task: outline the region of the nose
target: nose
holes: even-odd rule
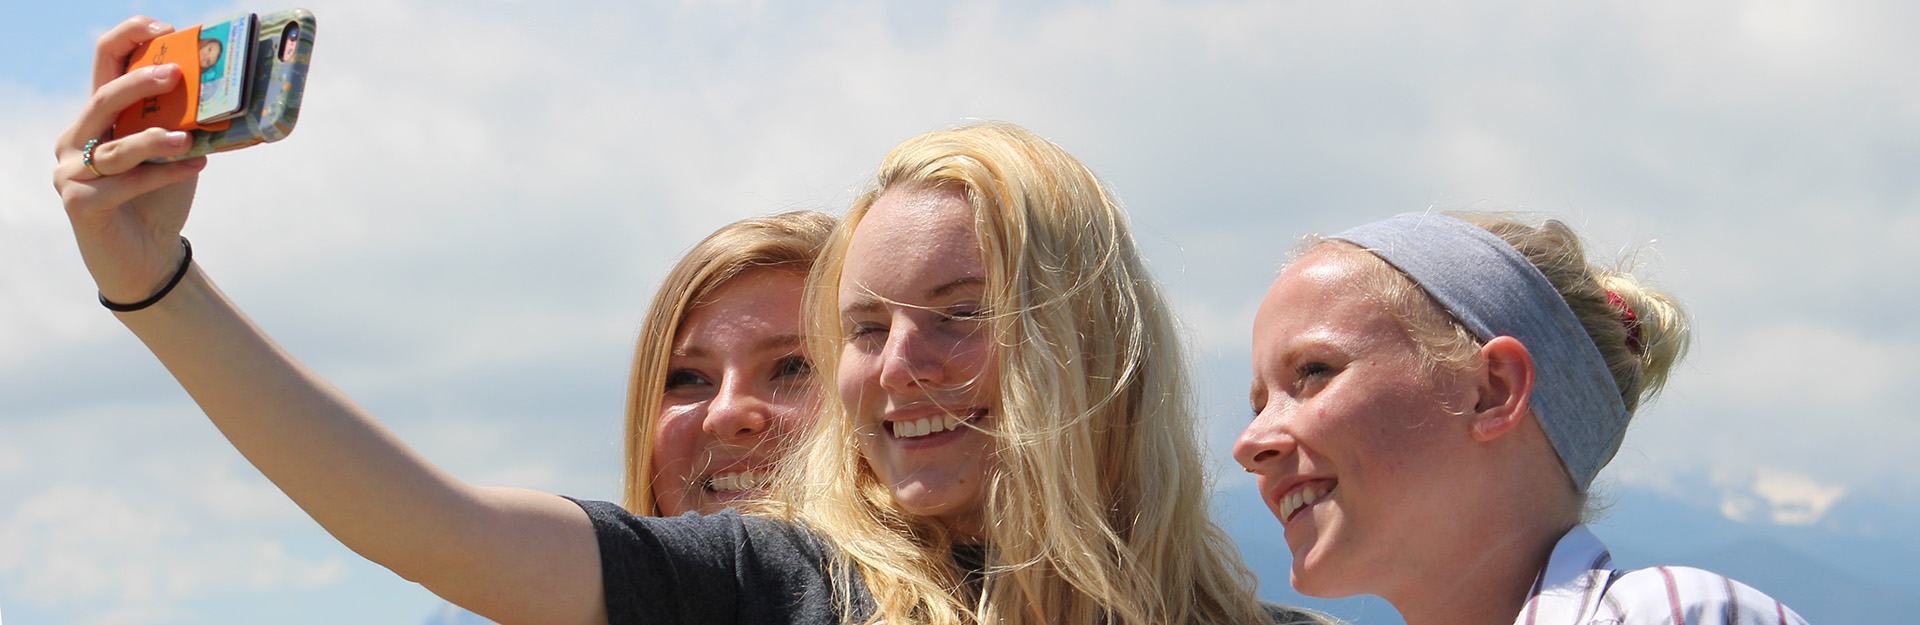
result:
[[[944,383],[945,357],[932,343],[926,332],[910,321],[901,320],[894,323],[888,333],[882,356],[880,381],[883,388],[892,391],[904,391],[919,387],[935,386]]]
[[[767,433],[771,422],[772,407],[768,398],[741,380],[745,376],[728,375],[709,402],[702,426],[703,430],[719,441],[737,444],[749,443]]]
[[[1268,410],[1257,416],[1235,441],[1233,448],[1233,458],[1247,470],[1254,473],[1266,473],[1271,465],[1292,455],[1297,447],[1297,441],[1285,430],[1282,418],[1273,410]]]

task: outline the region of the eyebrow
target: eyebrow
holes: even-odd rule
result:
[[[960,278],[944,283],[929,290],[926,299],[936,299],[949,295],[954,291],[969,287],[983,288],[987,281],[982,277],[973,276]],[[843,314],[859,314],[879,312],[885,308],[887,302],[877,297],[868,296],[840,309]]]
[[[802,335],[795,333],[783,333],[767,337],[750,347],[751,352],[761,352],[793,347],[802,343]],[[703,347],[694,346],[683,349],[675,348],[670,351],[672,356],[683,357],[704,358],[712,355],[713,351]]]
[[[757,343],[754,347],[754,351],[766,351],[797,346],[802,343],[802,336],[797,333],[784,333],[770,336]]]
[[[966,287],[985,287],[985,279],[981,277],[963,277],[941,285],[929,291],[930,298],[937,298],[948,294],[956,290]]]

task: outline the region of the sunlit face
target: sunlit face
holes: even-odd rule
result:
[[[816,415],[817,393],[811,385],[811,366],[803,350],[799,322],[803,276],[785,271],[759,268],[728,280],[685,316],[673,343],[662,403],[655,430],[651,472],[654,497],[661,514],[672,516],[687,512],[714,513],[724,509],[734,500],[758,493],[769,470],[796,437],[790,435],[811,424]]]
[[[1359,278],[1364,256],[1321,247],[1302,257],[1279,277],[1262,302],[1254,323],[1252,405],[1257,416],[1234,445],[1235,460],[1256,472],[1260,496],[1283,525],[1291,556],[1294,588],[1308,595],[1333,597],[1389,591],[1403,576],[1421,574],[1418,565],[1469,512],[1454,498],[1465,485],[1448,472],[1449,441],[1464,440],[1465,419],[1449,412],[1420,364],[1421,353],[1379,301],[1369,296]]]
[[[985,271],[974,225],[974,210],[960,191],[899,188],[884,193],[860,221],[849,243],[838,291],[838,307],[848,340],[841,353],[837,384],[856,429],[863,456],[903,510],[940,519],[964,537],[978,537],[993,440],[981,429],[990,429],[999,403],[996,358],[985,301]]]

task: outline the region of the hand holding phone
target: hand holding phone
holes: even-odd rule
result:
[[[122,112],[115,125],[114,136],[127,136],[150,127],[192,131],[195,143],[191,151],[175,160],[280,140],[290,133],[298,117],[316,25],[312,14],[302,8],[260,16],[250,13],[161,36],[137,48],[129,58],[128,71],[151,65],[170,63],[180,66],[185,80],[172,92],[146,99]]]

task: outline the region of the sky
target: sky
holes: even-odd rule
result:
[[[720,224],[803,207],[841,213],[891,146],[920,133],[989,118],[1021,124],[1074,152],[1116,191],[1187,332],[1216,475],[1216,502],[1270,599],[1292,601],[1278,529],[1226,452],[1247,419],[1248,340],[1254,308],[1296,240],[1405,212],[1438,209],[1524,211],[1573,224],[1598,259],[1627,266],[1676,295],[1691,311],[1696,343],[1662,398],[1642,411],[1599,489],[1614,508],[1595,525],[1625,563],[1708,562],[1836,622],[1891,622],[1821,604],[1814,574],[1756,581],[1791,561],[1828,579],[1867,579],[1887,597],[1920,596],[1920,466],[1920,416],[1907,398],[1920,379],[1920,83],[1910,65],[1920,54],[1920,6],[1891,0],[1760,0],[1398,3],[1313,0],[927,3],[707,1],[574,3],[310,0],[319,24],[304,111],[287,140],[211,158],[188,229],[201,267],[265,329],[438,464],[467,481],[617,500],[624,379],[638,321],[657,281],[682,251]],[[140,343],[98,306],[49,180],[51,143],[85,101],[93,38],[135,12],[190,26],[244,9],[228,2],[154,1],[9,4],[0,35],[0,611],[9,623],[128,625],[193,622],[421,623],[441,605],[432,595],[343,549],[232,450]],[[1395,622],[1384,602],[1350,599],[1308,603],[1362,623]]]

